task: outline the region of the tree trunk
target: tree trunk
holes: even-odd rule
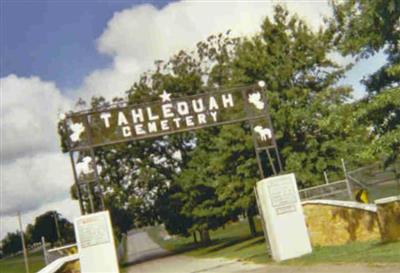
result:
[[[209,244],[211,240],[210,237],[209,230],[207,229],[204,229],[200,230],[200,235],[201,243],[204,244]]]
[[[193,231],[192,235],[193,234],[194,243],[198,244],[196,243],[198,243],[196,233],[196,231]]]
[[[254,216],[254,209],[253,211],[250,207],[247,211],[247,218],[250,231],[251,234],[254,238],[257,235],[256,226],[255,227]]]

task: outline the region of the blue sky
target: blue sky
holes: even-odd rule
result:
[[[12,73],[21,76],[39,75],[44,80],[56,82],[59,88],[64,89],[77,88],[85,75],[96,69],[107,66],[111,61],[110,57],[96,51],[96,39],[103,33],[104,28],[115,12],[141,4],[146,1],[110,1],[104,2],[83,1],[1,1],[1,52],[2,60],[1,77]],[[158,7],[164,6],[168,2],[159,1],[151,3]]]
[[[82,83],[84,77],[96,69],[108,67],[113,58],[99,53],[96,49],[96,40],[102,33],[107,23],[112,17],[114,12],[140,5],[144,3],[150,3],[158,8],[164,7],[169,1],[1,1],[1,24],[1,77],[11,74],[28,77],[32,75],[38,75],[43,80],[56,82],[58,89],[67,90],[78,88]],[[370,59],[362,61],[352,69],[341,83],[352,84],[358,92],[354,93],[357,97],[361,96],[364,88],[359,82],[363,75],[369,74],[384,63],[384,56],[381,54]]]

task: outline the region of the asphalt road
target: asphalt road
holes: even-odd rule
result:
[[[140,231],[129,231],[127,238],[127,253],[126,258],[127,256],[126,262],[129,264],[142,262],[147,260],[165,256],[169,254],[168,252],[152,241],[146,232]]]
[[[349,264],[324,264],[309,266],[284,266],[276,264],[261,265],[241,262],[236,260],[218,259],[202,259],[181,255],[172,255],[153,242],[145,232],[129,232],[127,240],[127,254],[128,262],[133,264],[127,268],[127,273],[400,273],[400,266],[387,264],[383,265]]]

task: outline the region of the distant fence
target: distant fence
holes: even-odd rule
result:
[[[347,172],[347,178],[351,184],[353,190],[361,189],[361,188],[365,189],[369,192],[369,196],[371,200],[382,198],[395,195],[400,195],[400,160],[388,166],[386,166],[381,162],[376,163],[353,170]]]
[[[391,165],[386,167],[381,162],[377,163],[366,166],[353,170],[347,172],[348,177],[354,181],[355,183],[359,183],[364,185],[368,187],[369,186],[375,186],[375,185],[387,182],[399,180],[400,170],[400,162],[397,162]]]
[[[380,162],[352,170],[348,171],[346,169],[345,162],[342,161],[344,177],[343,180],[336,181],[331,183],[326,179],[325,184],[314,186],[299,190],[299,193],[301,200],[325,199],[344,200],[350,200],[354,199],[354,193],[360,189],[365,189],[369,194],[370,201],[377,199],[395,195],[400,195],[400,161],[394,163],[389,166],[384,166],[384,164]]]
[[[348,184],[346,180],[342,180],[334,182],[325,184],[311,187],[299,190],[300,199],[304,201],[304,200],[323,199],[339,199],[346,200],[350,198],[349,193]]]

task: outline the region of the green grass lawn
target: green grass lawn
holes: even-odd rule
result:
[[[3,273],[24,273],[25,271],[25,267],[24,260],[22,255],[17,255],[17,256],[6,258],[0,259],[0,272]],[[36,272],[43,268],[45,265],[42,251],[36,251],[38,252],[28,254],[29,262],[29,268],[31,273]]]
[[[25,273],[25,266],[24,262],[23,257],[22,255],[18,255],[18,256],[1,259],[0,260],[0,273]],[[39,252],[31,253],[29,255],[29,267],[30,273],[33,273],[38,271],[42,269],[45,265],[42,251],[37,251]],[[121,268],[121,273],[125,273],[127,269],[122,267]]]
[[[193,243],[192,237],[184,238],[178,236],[165,242],[160,236],[161,227],[152,228],[148,232],[151,238],[163,247],[168,250],[191,256],[207,258],[221,257],[259,263],[267,263],[273,261],[266,255],[266,244],[263,236],[258,236],[254,238],[250,236],[247,222],[232,223],[224,229],[219,229],[210,233],[213,240],[211,244],[207,246],[202,246]],[[284,262],[284,264],[295,265],[325,263],[400,263],[400,242],[383,244],[372,240],[371,242],[353,243],[343,246],[321,247],[317,247],[313,249],[313,253],[299,258]],[[262,231],[259,223],[258,230]]]
[[[300,264],[304,265],[316,263],[366,263],[370,264],[391,263],[400,263],[400,242],[386,243],[382,243],[378,241],[371,241],[367,242],[357,242],[348,244],[344,246],[318,247],[314,248],[312,254],[304,256],[300,258],[285,262],[287,264],[294,264],[298,265]]]

